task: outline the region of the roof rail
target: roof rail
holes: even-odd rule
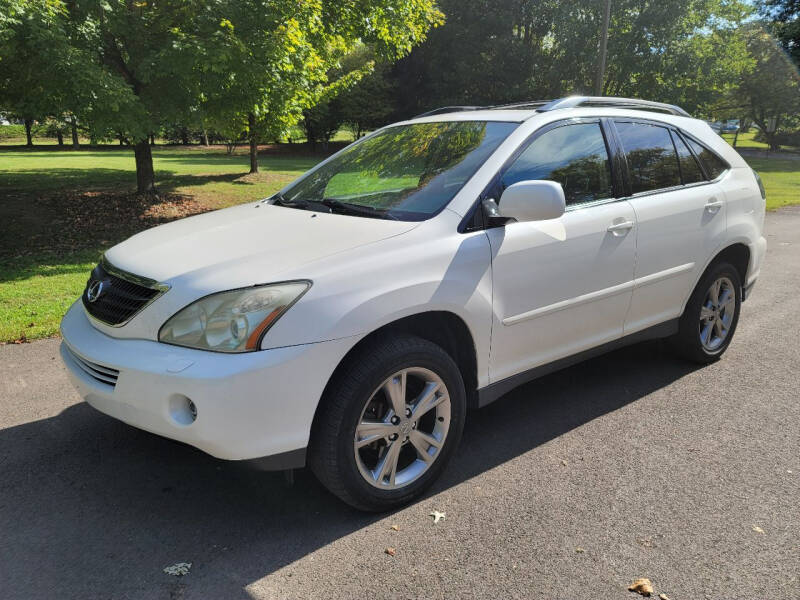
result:
[[[523,101],[506,104],[494,105],[485,107],[485,108],[494,110],[511,109],[520,109],[529,108],[538,109],[554,101],[551,100],[532,100],[528,101]]]
[[[448,106],[444,107],[440,107],[412,117],[412,119],[420,118],[439,114],[448,113],[479,110],[485,108],[481,106]]]
[[[669,104],[639,99],[598,96],[570,96],[553,100],[538,100],[524,101],[507,104],[484,106],[450,106],[442,107],[417,115],[413,119],[441,114],[485,109],[494,110],[521,109],[534,109],[538,112],[547,112],[562,109],[592,106],[596,107],[623,108],[654,111],[662,112],[678,116],[690,117],[689,113],[677,106]]]
[[[691,117],[684,109],[677,106],[669,104],[638,99],[598,96],[571,96],[552,101],[538,108],[537,111],[546,112],[554,110],[584,106],[589,106],[646,110],[664,112],[673,115]]]

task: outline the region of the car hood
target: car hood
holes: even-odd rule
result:
[[[418,223],[369,218],[309,211],[258,203],[252,203],[183,219],[142,232],[106,251],[106,258],[113,266],[137,275],[168,283],[191,280],[197,290],[212,291],[273,281],[291,277],[309,277],[299,269],[318,259],[404,233],[414,228]]]

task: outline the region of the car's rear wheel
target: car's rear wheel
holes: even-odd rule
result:
[[[309,451],[309,464],[323,485],[350,505],[363,510],[378,511],[390,509],[408,502],[422,494],[438,477],[455,450],[462,432],[466,405],[463,381],[457,365],[443,349],[429,341],[413,336],[400,334],[395,337],[368,344],[349,359],[337,373],[328,389],[315,419]]]
[[[703,364],[715,361],[725,352],[732,340],[738,321],[741,305],[741,283],[738,271],[733,265],[723,262],[712,266],[703,276],[691,296],[679,324],[679,331],[672,340],[672,345],[680,355],[690,360]]]

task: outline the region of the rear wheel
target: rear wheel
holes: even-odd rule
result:
[[[464,386],[459,369],[450,356],[436,344],[414,336],[401,334],[392,339],[378,341],[363,348],[348,360],[329,387],[314,423],[309,451],[309,464],[318,478],[328,489],[350,505],[363,510],[378,511],[390,509],[408,502],[422,494],[437,478],[454,452],[462,432],[466,407]]]
[[[717,360],[725,351],[732,340],[738,321],[741,304],[741,282],[737,269],[730,264],[724,262],[712,266],[701,279],[690,298],[680,322],[678,334],[672,339],[672,345],[680,355],[690,360],[704,364]]]

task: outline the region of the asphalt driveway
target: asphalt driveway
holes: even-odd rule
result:
[[[769,253],[754,295],[745,303],[736,339],[721,362],[701,369],[672,358],[660,343],[648,343],[622,350],[528,384],[487,408],[470,415],[460,451],[444,478],[424,500],[391,515],[358,514],[329,495],[304,471],[289,488],[281,474],[255,472],[240,465],[214,460],[188,447],[133,429],[80,403],[58,358],[58,339],[0,348],[0,599],[318,598],[635,598],[625,587],[636,577],[648,577],[668,599],[800,598],[800,209],[789,209],[767,215]],[[162,571],[177,562],[192,563],[188,576],[174,577]],[[434,525],[429,512],[446,512],[446,519]]]

